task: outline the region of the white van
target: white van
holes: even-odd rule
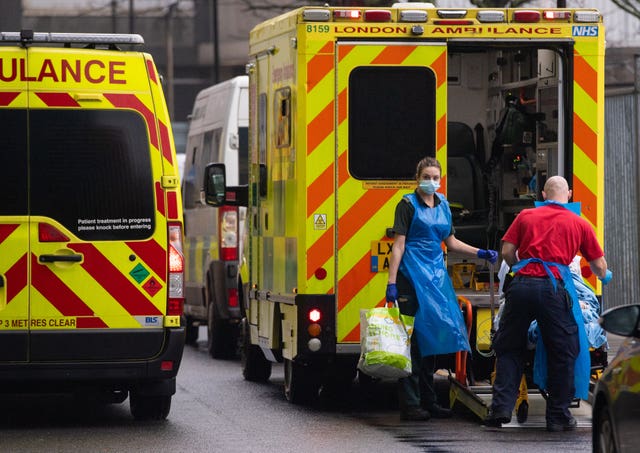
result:
[[[225,164],[228,185],[247,185],[248,178],[248,76],[239,76],[203,90],[197,95],[192,112],[187,139],[185,166],[182,185],[185,223],[185,279],[186,299],[184,308],[187,330],[187,344],[194,344],[198,337],[198,326],[208,325],[208,350],[213,358],[230,358],[236,355],[239,325],[242,315],[242,281],[239,270],[242,262],[242,239],[244,231],[246,209],[235,206],[211,207],[201,201],[205,166],[212,162]]]

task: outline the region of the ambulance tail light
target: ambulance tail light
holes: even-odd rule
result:
[[[547,10],[544,10],[546,11],[543,11],[543,16],[545,20],[570,20],[571,18],[571,12],[569,11]]]
[[[599,23],[601,18],[600,12],[596,11],[576,11],[574,14],[574,21],[582,23]]]
[[[298,349],[298,355],[314,355],[328,353],[335,353],[336,342],[335,323],[335,295],[297,295],[295,299],[295,304],[297,307],[297,313],[299,332],[297,343]]]
[[[178,223],[169,223],[168,228],[168,239],[169,237],[168,254],[168,293],[167,316],[181,316],[183,313],[184,297],[184,262],[182,238],[183,237],[182,226]]]
[[[478,11],[476,18],[479,22],[484,23],[498,23],[505,22],[505,11],[489,10]]]
[[[541,14],[539,11],[525,10],[519,11],[514,11],[513,16],[513,22],[530,23],[539,22],[541,19]]]
[[[334,19],[339,20],[352,20],[356,21],[361,19],[362,15],[361,11],[356,9],[348,9],[342,10],[334,10]]]
[[[234,261],[238,260],[238,230],[239,226],[238,217],[238,208],[233,206],[222,206],[219,210],[219,222],[218,229],[220,249],[220,260],[225,261]]]
[[[366,10],[364,14],[364,20],[367,22],[387,22],[391,21],[392,17],[391,15],[391,11],[385,10]]]
[[[38,225],[38,237],[40,242],[68,242],[70,241],[69,237],[50,224],[40,223]]]

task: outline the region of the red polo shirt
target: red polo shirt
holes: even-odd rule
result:
[[[588,262],[601,257],[604,255],[593,229],[587,221],[560,205],[549,204],[538,208],[526,209],[520,212],[501,240],[516,244],[519,259],[538,258],[546,262],[553,262],[568,265],[579,251]],[[530,263],[518,272],[518,274],[536,277],[543,277],[548,275],[540,263]],[[560,275],[555,267],[550,268],[558,279]]]

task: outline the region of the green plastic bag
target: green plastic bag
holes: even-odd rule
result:
[[[413,330],[414,316],[400,315],[399,308],[395,307],[378,307],[360,311],[361,353],[357,368],[366,374],[375,378],[386,379],[402,378],[411,375],[411,367],[410,341]]]

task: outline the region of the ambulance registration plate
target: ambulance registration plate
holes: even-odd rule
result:
[[[371,250],[371,272],[388,272],[391,253],[393,241],[382,240],[384,241],[372,241]]]

